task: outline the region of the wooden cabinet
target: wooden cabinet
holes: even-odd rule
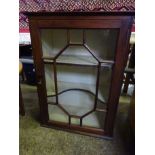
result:
[[[83,12],[73,12],[69,13],[61,12],[49,13],[45,12],[43,13],[25,13],[29,16],[29,21],[33,53],[37,79],[38,95],[39,96],[40,110],[41,125],[45,126],[73,131],[79,133],[101,137],[112,137],[117,108],[121,87],[123,77],[123,73],[128,55],[128,46],[133,13]]]

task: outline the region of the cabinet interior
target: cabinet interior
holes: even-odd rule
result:
[[[44,65],[46,86],[48,109],[49,120],[51,121],[62,122],[67,124],[85,127],[97,128],[104,129],[104,124],[105,117],[107,110],[107,104],[109,95],[111,80],[113,64],[115,63],[115,52],[118,34],[118,29],[41,29],[41,34],[42,52]]]

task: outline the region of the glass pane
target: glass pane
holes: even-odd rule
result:
[[[72,115],[81,116],[88,112],[89,111],[94,107],[95,96],[96,88],[96,77],[97,71],[96,73],[96,68],[91,67],[87,67],[73,66],[57,65],[57,72],[58,88],[58,92],[61,93],[62,91],[69,90],[59,95],[59,104],[60,104]],[[81,89],[83,90],[85,91],[81,91]]]
[[[50,103],[55,104],[56,102],[56,96],[51,96],[53,97],[50,96],[48,97],[47,98],[47,103]]]
[[[80,119],[76,118],[71,118],[71,124],[76,125],[80,125]]]
[[[106,107],[106,103],[103,102],[99,99],[97,103],[97,108],[100,110],[106,110],[107,106]]]
[[[58,88],[58,92],[60,92],[67,89],[74,89],[76,88],[81,89],[85,89],[90,91],[95,94],[96,86],[96,81],[97,69],[93,67],[87,67],[73,66],[57,65],[57,72]]]
[[[46,87],[47,95],[55,95],[55,87],[54,78],[53,65],[49,64],[44,64],[45,75]]]
[[[69,29],[70,35],[70,43],[75,44],[82,44],[83,42],[83,30],[77,29],[71,29],[70,31]]]
[[[96,128],[100,128],[103,129],[104,127],[105,113],[104,112],[100,112],[94,111],[96,112],[93,112],[85,117],[83,119],[83,123],[82,121],[83,126],[87,126]]]
[[[97,65],[98,62],[97,61],[89,52],[84,46],[70,46],[65,50],[64,51],[57,59],[56,62],[60,63],[63,62],[61,63],[77,64],[93,65]]]
[[[118,30],[116,29],[98,29],[94,30],[90,29],[89,30],[85,30],[86,38],[86,43],[89,48],[93,51],[94,51],[97,56],[101,59],[114,60],[115,54],[115,50],[117,43]]]
[[[108,101],[109,93],[110,89],[111,79],[112,69],[107,67],[101,67],[100,74],[99,86],[98,97],[101,101],[106,102]]]
[[[72,44],[83,44],[83,33],[84,31],[86,44],[90,49],[90,50],[96,54],[100,60],[101,59],[114,60],[115,54],[115,50],[117,42],[118,32],[118,30],[116,29],[70,29],[69,32],[69,42]],[[67,29],[41,29],[41,39],[43,55],[45,57],[55,57],[63,48],[67,46]],[[79,56],[81,53],[82,52],[79,52]]]
[[[73,91],[68,91],[63,93],[60,95],[59,96],[59,104],[68,112],[69,112],[70,115],[81,116],[93,109],[94,105],[94,95],[90,94],[86,92],[75,90],[71,90]]]
[[[57,105],[48,105],[49,120],[53,121],[51,120],[55,121],[68,123],[69,117],[68,119],[68,115],[61,110]]]
[[[48,95],[47,99],[48,103],[56,103],[55,88],[53,66],[53,61],[50,57],[54,58],[64,47],[66,47],[64,51],[60,54],[56,60],[57,77],[58,99],[58,103],[61,105],[48,105],[49,119],[55,121],[64,122],[68,123],[68,117],[67,112],[71,115],[78,116],[82,116],[93,109],[95,101],[96,87],[97,73],[97,69],[98,61],[92,56],[90,52],[97,56],[100,61],[105,60],[114,60],[116,44],[118,33],[118,29],[69,29],[71,30],[63,29],[41,29],[41,37],[43,56],[44,56],[43,61],[52,64],[45,64],[45,75],[47,95]],[[109,96],[109,92],[111,80],[112,67],[106,67],[102,65],[100,72],[98,96],[97,107],[97,111],[91,113],[83,118],[83,125],[98,128],[103,128],[105,116],[106,104]],[[75,117],[71,117],[71,124],[80,125],[80,119]],[[70,45],[67,46],[68,42],[68,37],[69,39]],[[84,38],[85,42],[86,46],[84,44]],[[67,36],[69,33],[69,37]]]
[[[42,48],[43,56],[46,57],[53,57],[61,51],[59,50],[62,50],[67,44],[67,30],[63,29],[42,29],[41,32],[41,36]]]

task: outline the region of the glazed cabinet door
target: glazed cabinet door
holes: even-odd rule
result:
[[[42,125],[57,127],[78,132],[99,136],[105,136],[112,137],[117,108],[121,87],[123,72],[127,58],[127,51],[130,32],[131,21],[131,17],[124,16],[122,17],[113,16],[107,17],[85,17],[77,16],[73,17],[63,16],[65,17],[54,16],[46,17],[42,16],[40,17],[33,17],[29,18],[34,59],[38,84],[38,90],[40,107],[41,121]]]

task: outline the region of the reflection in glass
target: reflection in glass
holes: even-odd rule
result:
[[[41,36],[42,48],[43,56],[46,57],[53,57],[57,54],[58,54],[60,50],[64,48],[67,44],[67,30],[63,29],[42,29],[41,32]]]
[[[55,95],[55,87],[54,78],[53,65],[49,64],[44,64],[45,73],[45,77],[46,87],[47,95]]]
[[[50,56],[48,57],[53,57],[61,51],[64,47],[68,45],[68,38],[71,45],[72,44],[84,44],[83,40],[85,36],[85,43],[95,54],[96,55],[102,60],[104,59],[109,60],[114,60],[115,54],[115,50],[117,42],[118,30],[116,29],[69,29],[71,30],[63,29],[42,29],[41,32],[41,39],[43,55],[45,57]],[[67,36],[69,30],[69,39]],[[79,48],[79,50],[79,56],[81,53]],[[75,53],[76,53],[74,50],[72,51]]]
[[[56,121],[61,122],[68,123],[68,115],[63,112],[57,105],[48,105],[49,120],[52,121]]]
[[[86,43],[89,48],[93,51],[94,51],[97,56],[101,59],[112,60],[114,60],[116,44],[117,42],[118,30],[116,29],[98,29],[94,30],[90,29],[85,31],[86,35]]]
[[[80,119],[76,118],[71,118],[71,124],[74,125],[78,125],[79,127],[80,123]]]
[[[97,128],[102,128],[103,130],[104,126],[105,114],[104,112],[100,112],[94,111],[96,112],[93,112],[85,117],[83,119],[83,126],[87,126]]]
[[[86,92],[74,90],[70,91],[68,91],[60,95],[59,96],[59,104],[63,106],[66,111],[71,115],[81,116],[93,109],[94,105],[94,95],[90,94]]]
[[[71,29],[69,30],[70,38],[70,43],[75,44],[82,44],[83,42],[83,30],[81,29]]]

